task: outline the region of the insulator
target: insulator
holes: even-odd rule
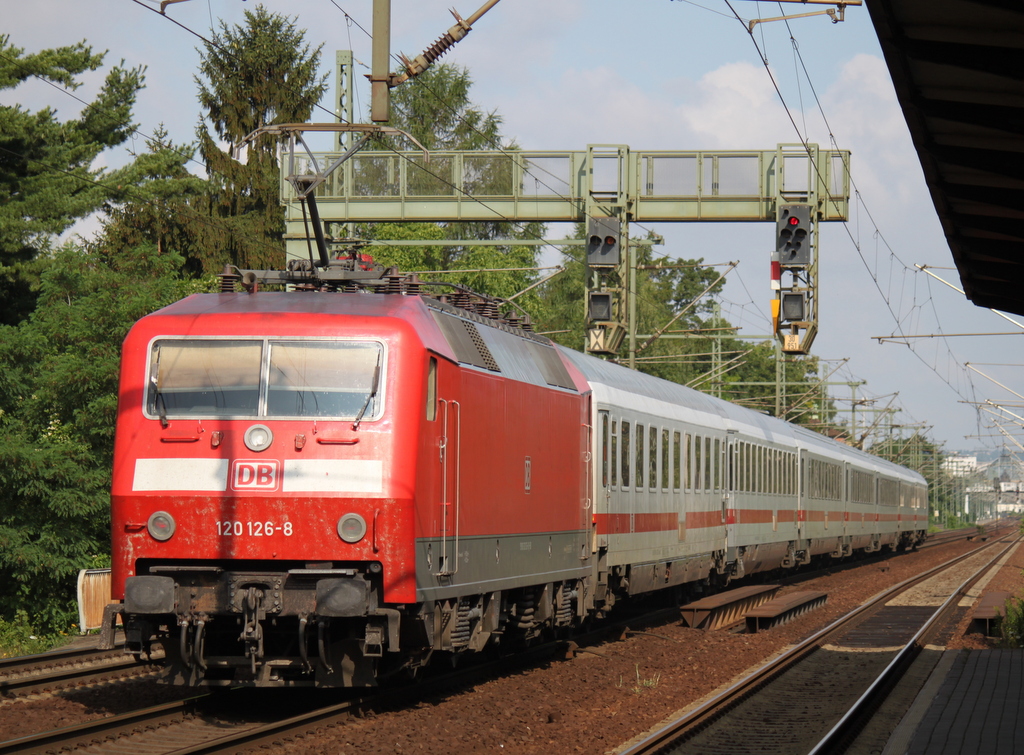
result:
[[[419,278],[416,274],[411,274],[405,278],[405,293],[409,295],[420,295],[421,291],[421,282]]]
[[[421,56],[430,64],[447,52],[457,41],[450,33],[445,33],[429,47],[424,52]]]
[[[241,280],[241,275],[237,273],[236,269],[229,265],[225,265],[223,271],[218,275],[220,288],[220,293],[233,293],[235,289],[235,284]]]

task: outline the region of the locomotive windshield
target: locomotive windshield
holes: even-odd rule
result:
[[[383,358],[383,346],[376,342],[333,341],[187,339],[163,339],[154,342],[151,353],[147,397],[147,415],[164,418],[183,417],[325,417],[352,419],[361,413],[366,420],[377,416],[382,392],[375,384],[375,373]]]

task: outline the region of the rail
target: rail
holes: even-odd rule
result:
[[[875,596],[872,600],[834,622],[692,711],[620,751],[618,755],[650,755],[654,753],[673,751],[689,739],[746,700],[761,692],[767,685],[809,658],[822,647],[862,623],[871,612],[878,610],[897,595],[910,589],[994,545],[988,543],[901,583]],[[901,651],[900,663],[891,662],[886,668],[889,677],[884,681],[872,686],[877,698],[877,690],[892,682],[891,669],[905,668],[908,656]],[[972,578],[955,590],[954,599],[996,561],[1002,556],[1002,552],[988,561]],[[865,708],[861,707],[858,711],[849,713],[849,721],[831,737],[848,736],[849,731],[846,727],[859,720]],[[923,630],[915,633],[908,645],[913,645],[921,640]],[[866,705],[871,698],[866,693],[860,699],[864,700],[861,706]],[[816,755],[827,751],[815,749]]]

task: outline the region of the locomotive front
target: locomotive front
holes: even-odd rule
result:
[[[112,491],[113,591],[132,653],[145,653],[155,639],[165,645],[174,682],[189,684],[356,686],[375,683],[380,661],[397,646],[400,617],[392,605],[415,601],[413,507],[417,424],[425,381],[425,351],[415,329],[416,311],[401,312],[401,300],[352,294],[263,293],[194,295],[139,321],[126,339],[123,354]]]

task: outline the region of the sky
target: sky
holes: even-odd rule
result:
[[[848,6],[842,24],[823,16],[760,23],[748,34],[746,20],[823,10],[825,6],[731,0],[739,21],[725,0],[501,0],[443,60],[468,68],[474,82],[470,99],[503,119],[502,134],[529,150],[585,150],[588,144],[624,144],[635,150],[769,150],[802,140],[852,151],[851,173],[855,188],[849,222],[821,224],[819,244],[819,333],[811,351],[834,369],[830,382],[866,382],[854,391],[843,384],[830,388],[845,413],[856,396],[860,426],[873,410],[898,406],[897,425],[919,425],[948,451],[998,448],[1005,444],[995,420],[1021,443],[1020,424],[1002,410],[976,406],[989,400],[1019,414],[1021,338],[947,335],[1019,331],[1020,327],[980,307],[915,266],[922,265],[958,288],[959,279],[933,207],[866,8]],[[85,40],[96,51],[107,51],[105,68],[84,77],[76,96],[89,101],[111,65],[146,66],[146,85],[134,110],[139,136],[100,157],[102,165],[122,165],[162,123],[175,143],[192,142],[200,115],[195,81],[201,38],[222,23],[237,26],[257,4],[251,0],[189,0],[168,5],[162,18],[157,0],[0,0],[3,21],[0,32],[28,53]],[[774,243],[774,223],[668,223],[643,225],[666,237],[658,252],[672,258],[702,258],[709,263],[739,262],[723,290],[723,315],[749,335],[769,333],[769,256]],[[322,66],[333,84],[334,50],[352,49],[357,65],[356,109],[368,111],[373,0],[263,0],[266,9],[292,17],[313,47],[323,44]],[[392,0],[392,52],[415,57],[452,26],[451,0]],[[34,81],[0,92],[0,104],[55,108],[59,118],[76,118],[82,103],[53,87]],[[460,1],[455,10],[468,18],[484,0]],[[877,338],[898,334],[934,336],[882,342]],[[550,227],[548,238],[561,238],[563,230]],[[333,111],[333,90],[322,104]]]

